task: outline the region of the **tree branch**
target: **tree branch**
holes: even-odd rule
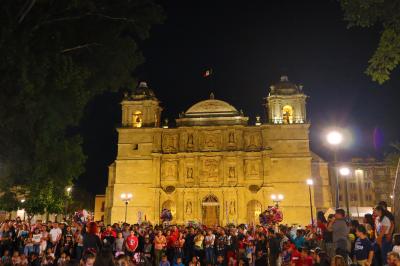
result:
[[[79,45],[74,47],[68,48],[61,51],[61,53],[65,53],[81,49],[90,47],[91,46],[99,46],[102,44],[96,43],[89,43],[87,44]]]
[[[36,2],[36,0],[31,0],[27,8],[23,12],[18,21],[19,24],[23,21],[26,16],[31,10],[35,4]]]

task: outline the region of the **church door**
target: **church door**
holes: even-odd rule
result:
[[[219,225],[219,203],[217,198],[213,195],[209,195],[203,199],[202,204],[202,223],[207,226],[215,226]]]

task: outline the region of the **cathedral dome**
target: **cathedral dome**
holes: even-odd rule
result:
[[[301,85],[299,86],[289,81],[287,76],[281,76],[280,81],[270,86],[270,94],[273,95],[287,95],[300,94],[302,89],[302,87]]]
[[[186,116],[194,116],[211,115],[215,116],[216,115],[220,116],[235,115],[239,115],[239,113],[235,107],[224,101],[215,99],[214,98],[213,94],[211,94],[210,99],[204,100],[197,103],[190,107],[185,113]]]
[[[141,81],[138,86],[134,91],[132,94],[132,98],[136,100],[150,99],[154,99],[156,98],[153,90],[148,87],[147,82]]]
[[[207,125],[224,125],[243,124],[247,124],[248,118],[249,117],[245,117],[241,111],[239,112],[235,107],[228,103],[224,101],[215,99],[213,93],[210,94],[210,99],[204,100],[197,103],[191,106],[186,112],[182,113],[177,121],[177,125],[182,126]]]

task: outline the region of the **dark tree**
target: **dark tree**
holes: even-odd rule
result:
[[[151,0],[2,0],[0,10],[0,166],[2,178],[0,204],[8,210],[17,208],[21,204],[21,198],[25,199],[23,205],[29,214],[48,212],[62,213],[67,196],[65,189],[82,173],[85,159],[81,146],[81,138],[76,129],[86,104],[94,96],[108,90],[116,90],[129,87],[135,84],[134,75],[135,68],[144,61],[138,47],[141,41],[148,37],[151,26],[162,21],[163,17],[162,9]]]

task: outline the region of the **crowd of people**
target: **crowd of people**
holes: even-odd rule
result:
[[[379,266],[387,265],[400,266],[400,235],[393,234],[395,227],[393,216],[388,210],[385,202],[381,202],[374,210],[374,214],[366,214],[362,222],[347,219],[344,209],[339,209],[327,217],[321,211],[317,215],[317,221],[312,225],[301,227],[297,225],[265,225],[251,226],[243,225],[208,228],[200,225],[152,225],[148,223],[136,224],[115,224],[106,226],[101,222],[91,222],[85,223],[73,222],[69,223],[45,222],[37,221],[31,224],[20,219],[6,221],[1,224],[0,233],[0,244],[1,265],[45,265],[70,266],[74,265],[95,266],[129,266],[133,265],[176,266],[248,266],[296,266],[327,265],[340,266],[344,265]]]

